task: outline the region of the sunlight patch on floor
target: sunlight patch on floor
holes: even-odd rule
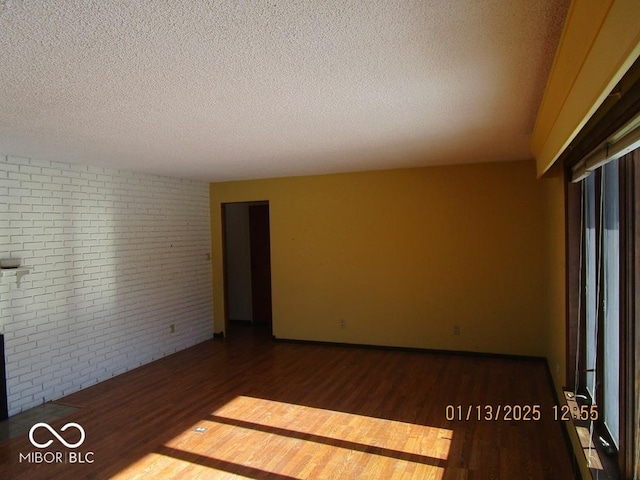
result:
[[[245,396],[240,396],[210,414],[132,466],[131,471],[143,472],[147,475],[204,475],[225,478],[258,478],[268,473],[277,478],[414,478],[438,480],[443,478],[453,434],[451,430],[359,415]],[[205,427],[207,432],[199,433],[194,431],[195,427]],[[120,473],[125,477],[128,469]]]
[[[137,461],[129,465],[112,478],[114,479],[133,480],[140,480],[152,478],[160,478],[161,473],[169,469],[172,471],[185,471],[191,468],[192,464],[188,461],[169,457],[155,453],[149,453],[141,458]]]
[[[335,411],[240,395],[214,412],[214,416],[232,419],[322,436],[419,455],[424,455],[437,459],[447,460],[453,432],[451,430]]]

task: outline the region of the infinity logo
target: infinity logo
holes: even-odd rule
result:
[[[74,427],[78,429],[80,433],[80,440],[76,443],[67,443],[48,423],[40,422],[32,426],[29,432],[29,439],[32,444],[33,445],[38,448],[45,448],[52,444],[54,440],[49,440],[42,444],[35,441],[33,437],[35,430],[41,427],[45,428],[50,431],[50,433],[58,439],[58,441],[68,448],[77,448],[85,441],[85,430],[77,423],[72,422],[64,425],[60,431],[63,432],[69,428]]]

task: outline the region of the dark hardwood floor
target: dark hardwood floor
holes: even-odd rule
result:
[[[79,442],[79,431],[71,426],[63,433],[59,429],[71,421],[80,424],[86,433],[84,444],[74,449],[65,448],[45,427],[34,431],[34,440],[42,444],[54,440],[48,448],[35,449],[26,434],[0,445],[0,478],[48,479],[53,478],[120,478],[129,479],[214,478],[331,479],[394,478],[487,480],[492,479],[574,479],[571,461],[559,423],[553,419],[553,400],[544,362],[535,361],[278,342],[237,327],[225,341],[212,340],[71,395],[57,402],[79,408],[71,414],[50,424],[69,444]],[[508,420],[496,412],[498,404],[523,407],[539,405],[539,420]],[[33,451],[50,452],[40,464],[25,456]],[[64,463],[57,463],[55,453],[59,452]],[[484,405],[494,406],[490,416]]]

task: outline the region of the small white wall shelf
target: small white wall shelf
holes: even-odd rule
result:
[[[20,284],[23,276],[30,273],[30,269],[21,267],[13,269],[0,269],[0,278],[8,278],[15,277],[16,283],[18,288],[20,288]]]

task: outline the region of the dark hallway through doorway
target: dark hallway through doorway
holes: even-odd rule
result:
[[[225,321],[226,331],[229,332],[238,326],[259,328],[262,333],[267,329],[271,332],[272,316],[270,241],[269,205],[267,201],[259,202],[243,202],[222,204],[222,219],[223,223],[224,243],[225,308],[226,316]]]

